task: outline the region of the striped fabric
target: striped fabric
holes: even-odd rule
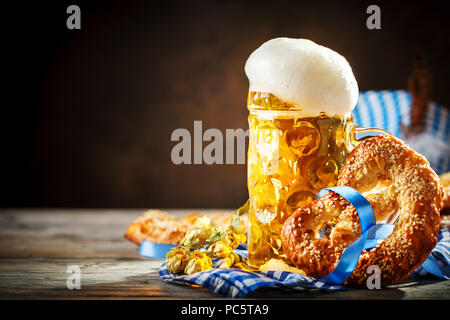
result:
[[[335,285],[301,275],[293,273],[281,271],[257,272],[251,272],[233,268],[225,269],[213,269],[196,273],[186,276],[176,276],[167,269],[165,261],[158,272],[163,281],[191,286],[199,285],[223,296],[235,298],[246,297],[249,293],[262,288],[274,288],[289,291],[322,290],[349,290],[349,288],[343,286]],[[439,241],[430,255],[436,263],[436,267],[445,275],[446,279],[450,279],[450,229],[446,228],[440,230],[438,237]],[[419,278],[430,274],[423,267],[419,267],[412,275],[411,278]],[[244,257],[248,256],[246,250],[235,250]],[[214,262],[213,267],[218,265],[222,261],[218,260]]]
[[[373,127],[380,128],[403,140],[405,139],[401,131],[401,124],[408,126],[410,125],[410,118],[411,96],[407,91],[400,90],[368,91],[360,93],[357,105],[353,112],[353,116],[355,124],[361,127]],[[414,138],[405,141],[414,149],[426,157],[435,171],[440,174],[450,171],[450,113],[448,109],[431,101],[424,120],[424,130],[419,137]]]
[[[439,276],[448,280],[450,280],[450,265],[449,261],[450,257],[450,228],[445,228],[447,229],[442,229],[438,235],[438,243],[432,251],[430,255],[429,260],[434,262],[441,273]],[[428,274],[427,270],[425,270],[424,265],[416,269],[412,276],[417,277],[422,277]]]

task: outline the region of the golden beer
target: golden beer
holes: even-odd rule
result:
[[[304,117],[301,110],[295,108],[270,93],[249,91],[248,99],[250,138],[248,156],[248,187],[250,200],[248,234],[248,262],[255,266],[260,266],[271,258],[285,259],[280,238],[281,229],[286,218],[299,206],[316,199],[318,192],[322,189],[336,184],[339,171],[347,157],[352,128],[352,117],[345,118],[331,117],[322,113],[315,117]]]

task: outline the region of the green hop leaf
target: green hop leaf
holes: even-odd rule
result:
[[[245,204],[236,210],[232,217],[231,225],[236,231],[240,226],[240,217],[249,211],[249,200],[247,200]]]

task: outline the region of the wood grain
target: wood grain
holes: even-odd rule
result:
[[[193,288],[164,282],[159,278],[158,271],[163,259],[144,259],[137,254],[137,246],[122,238],[126,227],[142,210],[4,210],[0,212],[0,299],[217,299],[222,297],[202,288]],[[278,298],[285,299],[450,299],[450,281],[441,281],[433,276],[419,282],[408,282],[380,290],[352,290],[344,292],[287,292],[279,290],[262,290],[249,295],[250,299]],[[81,289],[68,290],[67,285],[67,267],[71,265],[79,265],[81,272]],[[179,217],[188,213],[199,210],[168,210]],[[204,213],[218,212],[223,210],[200,210]]]

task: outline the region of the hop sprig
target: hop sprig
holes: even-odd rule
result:
[[[230,226],[237,231],[243,231],[241,226],[240,217],[249,211],[249,198],[244,205],[237,209],[235,213],[233,214],[231,224]],[[244,232],[240,232],[238,233],[242,233]],[[245,225],[244,228],[245,230]]]
[[[188,263],[191,258],[191,254],[189,250],[185,250],[179,247],[177,247],[169,251],[166,255],[166,261],[167,259],[166,265],[169,270],[173,273],[175,274],[184,271]]]
[[[197,219],[196,221],[188,231],[183,239],[181,241],[179,245],[187,249],[198,249],[204,246],[211,237],[216,233],[216,229],[211,224],[211,219],[206,216]]]
[[[210,257],[214,258],[218,258],[222,259],[228,256],[234,249],[234,248],[229,245],[222,240],[220,240],[215,242],[210,245],[206,252]]]
[[[212,268],[212,262],[211,258],[230,259],[224,266],[233,266],[243,268],[247,267],[246,261],[242,261],[242,257],[238,259],[236,255],[233,251],[242,243],[246,243],[246,226],[241,226],[240,217],[249,211],[249,200],[232,215],[231,223],[224,231],[219,227],[215,227],[211,225],[211,219],[206,216],[198,218],[181,241],[179,246],[173,249],[166,255],[167,260],[166,267],[173,273],[183,272],[188,275],[201,271],[207,270]],[[198,249],[204,249],[203,252]]]

